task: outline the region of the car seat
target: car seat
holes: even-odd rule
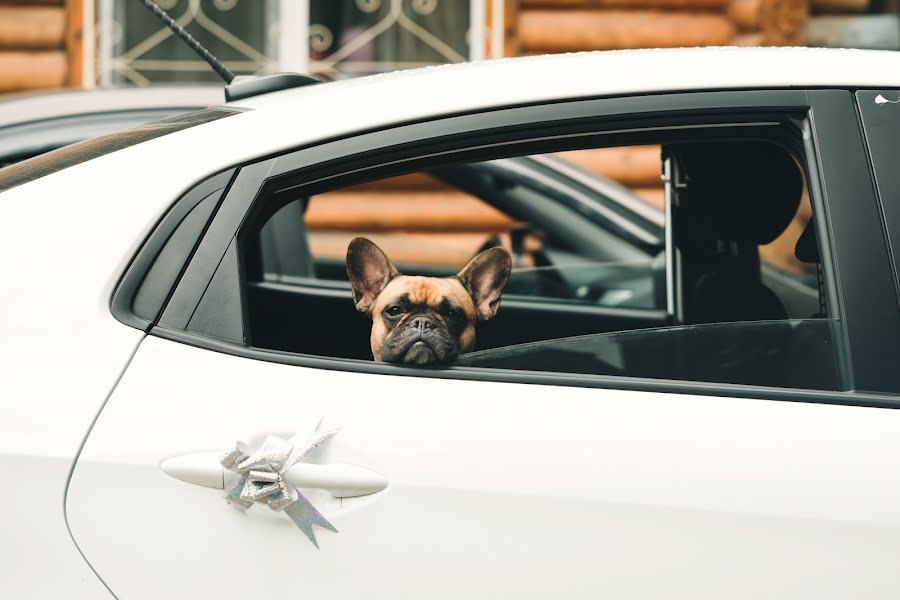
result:
[[[673,220],[675,244],[680,254],[680,274],[684,322],[689,324],[787,319],[787,311],[779,298],[761,282],[758,246],[772,242],[787,228],[799,206],[803,185],[801,171],[789,153],[772,143],[743,141],[684,144],[666,149],[676,158],[687,185],[678,190]]]
[[[278,280],[285,276],[315,278],[314,264],[309,247],[307,231],[304,217],[308,202],[306,198],[301,198],[284,205],[272,215],[261,229],[259,238],[262,264],[262,271],[266,277]]]

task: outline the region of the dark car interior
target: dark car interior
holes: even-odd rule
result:
[[[786,228],[797,211],[803,188],[802,174],[790,153],[768,143],[726,142],[714,144],[667,145],[664,150],[676,170],[672,214],[675,249],[673,270],[676,274],[677,320],[682,326],[640,331],[628,331],[537,342],[465,355],[457,362],[462,365],[495,368],[538,369],[547,371],[748,384],[837,390],[840,383],[834,357],[835,321],[826,318],[825,298],[819,277],[819,295],[814,299],[805,295],[798,315],[795,303],[791,310],[763,278],[758,246],[772,242]],[[796,244],[795,255],[802,262],[819,263],[814,224],[811,220]],[[746,173],[765,173],[766,177],[748,177]]]
[[[672,251],[625,243],[610,235],[608,226],[591,222],[575,207],[541,197],[513,193],[517,187],[488,169],[448,169],[442,176],[526,222],[540,224],[551,240],[549,252],[538,260],[552,266],[554,241],[600,259],[642,256],[647,264],[643,278],[658,310],[614,308],[565,302],[569,286],[557,269],[538,269],[510,288],[499,317],[479,328],[477,351],[459,358],[458,365],[758,384],[762,372],[768,385],[831,388],[837,385],[831,350],[832,336],[820,280],[807,288],[771,278],[761,264],[759,249],[782,233],[797,212],[804,186],[803,172],[789,150],[770,142],[706,142],[665,144],[663,154],[674,174],[667,201],[671,203]],[[354,309],[347,282],[324,283],[318,276],[328,269],[335,278],[344,265],[317,262],[310,253],[303,217],[308,199],[296,199],[265,218],[242,239],[250,343],[254,346],[290,352],[369,360],[369,319]],[[805,262],[819,262],[812,221],[797,245],[796,256]],[[612,270],[592,283],[598,287],[636,274]],[[538,290],[559,300],[533,299],[515,294],[518,287]],[[447,276],[453,273],[422,271],[415,274]],[[674,299],[674,310],[667,310],[667,297]]]

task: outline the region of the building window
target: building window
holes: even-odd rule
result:
[[[480,58],[484,55],[486,0],[157,0],[158,4],[236,74],[263,74],[286,70],[308,72],[327,80]],[[213,82],[219,80],[209,67],[140,4],[132,0],[99,0],[98,83],[103,86],[190,82]]]

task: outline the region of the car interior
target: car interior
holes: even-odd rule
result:
[[[790,154],[767,143],[725,142],[713,144],[673,144],[663,149],[675,172],[672,219],[675,246],[672,269],[677,275],[675,322],[681,326],[552,340],[478,352],[460,358],[461,365],[497,368],[536,369],[567,372],[729,383],[761,383],[774,386],[837,389],[839,383],[833,350],[834,338],[833,321],[826,319],[826,303],[821,277],[817,277],[815,298],[808,288],[797,294],[786,293],[764,279],[758,249],[781,235],[798,210],[803,189],[802,173]],[[820,266],[813,221],[809,221],[796,243],[795,254],[799,261]],[[767,174],[763,177],[746,177],[747,171]]]
[[[794,220],[805,194],[805,176],[795,152],[771,141],[704,140],[663,143],[659,169],[666,174],[666,216],[664,228],[640,222],[649,236],[636,235],[603,211],[588,211],[562,186],[552,193],[513,173],[510,158],[430,169],[429,175],[477,197],[511,217],[516,223],[505,235],[486,239],[477,251],[503,242],[512,251],[518,263],[504,296],[499,316],[479,327],[476,351],[458,358],[458,366],[530,370],[831,389],[838,386],[833,351],[833,321],[828,316],[814,223],[810,218],[795,244],[794,257],[806,265],[802,273],[783,273],[760,260],[760,249],[780,237]],[[317,239],[304,222],[314,196],[295,199],[258,216],[242,237],[247,329],[251,346],[293,353],[370,360],[369,319],[354,309],[341,256],[321,257],[311,251],[311,240]],[[452,277],[454,267],[397,263],[402,273]],[[600,299],[626,296],[630,301],[618,305]],[[541,243],[525,245],[530,236]]]

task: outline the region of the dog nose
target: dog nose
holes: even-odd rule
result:
[[[409,327],[416,329],[421,333],[423,333],[429,329],[431,329],[434,325],[431,319],[425,316],[417,316],[409,321]]]

